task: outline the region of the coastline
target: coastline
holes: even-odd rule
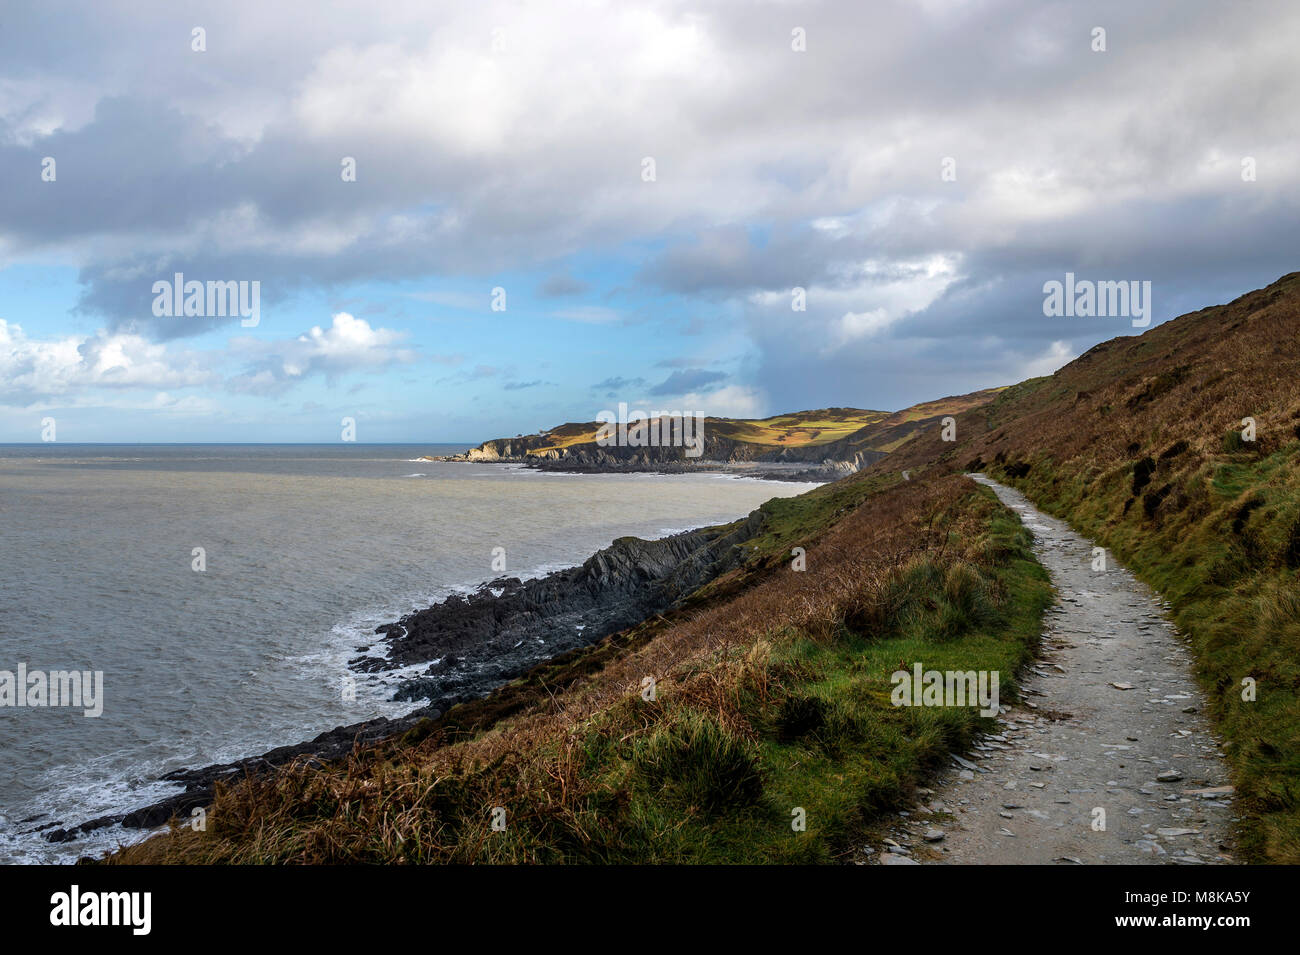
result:
[[[523,469],[556,474],[658,474],[669,475],[693,473],[721,474],[739,479],[766,480],[814,485],[832,482],[855,472],[858,468],[851,463],[827,460],[815,465],[804,462],[699,460],[693,461],[678,458],[667,460],[617,458],[604,456],[594,459],[581,456],[568,456],[549,458],[526,454],[487,459],[471,457],[468,452],[460,455],[442,456],[426,456],[417,460],[432,462],[512,465]]]
[[[742,545],[758,531],[763,519],[758,509],[730,524],[702,526],[651,539],[624,536],[580,563],[532,578],[502,577],[482,582],[474,591],[453,593],[431,605],[375,629],[373,642],[356,647],[359,655],[347,661],[350,673],[388,672],[424,666],[417,675],[400,679],[392,700],[412,703],[412,710],[400,716],[381,716],[328,729],[312,738],[230,761],[166,772],[154,781],[179,787],[179,791],[134,809],[64,825],[60,819],[28,832],[63,845],[115,826],[142,834],[212,803],[217,786],[305,759],[312,766],[345,758],[356,747],[418,731],[427,736],[455,706],[486,703],[504,687],[552,667],[616,634],[673,611],[700,588],[743,562]],[[691,468],[737,479],[776,480],[767,476],[722,468]],[[606,473],[682,473],[665,469],[614,469]],[[545,468],[550,473],[564,473],[569,469]],[[812,489],[822,482],[804,481]]]

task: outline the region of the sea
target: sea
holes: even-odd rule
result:
[[[69,862],[144,836],[113,826],[66,844],[49,843],[42,831],[136,808],[179,791],[157,778],[167,771],[238,759],[372,717],[403,715],[417,705],[390,701],[398,671],[377,675],[352,674],[345,663],[374,642],[375,627],[503,574],[527,579],[576,564],[622,535],[653,538],[742,517],[770,498],[803,493],[810,486],[716,474],[565,474],[501,465],[423,461],[423,457],[464,451],[463,445],[0,445],[0,673],[74,671],[102,674],[101,715],[66,706],[0,706],[0,863]],[[356,700],[339,688],[352,678]]]

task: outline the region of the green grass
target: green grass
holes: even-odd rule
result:
[[[823,485],[803,494],[791,497],[770,499],[759,507],[764,520],[761,531],[746,544],[749,554],[758,557],[771,555],[784,562],[791,546],[810,540],[881,489],[896,483],[901,479],[892,475],[874,475],[866,477]]]
[[[923,560],[901,574],[883,632],[861,632],[845,624],[828,640],[788,631],[763,637],[762,678],[742,683],[740,708],[755,735],[746,737],[666,693],[654,706],[636,702],[612,709],[583,741],[591,760],[585,771],[599,775],[608,791],[629,794],[608,842],[586,847],[577,861],[732,863],[808,863],[836,861],[878,815],[906,804],[917,784],[954,749],[960,750],[993,724],[973,708],[893,707],[890,674],[920,661],[929,670],[998,670],[1003,702],[1015,698],[1015,673],[1036,649],[1042,612],[1052,598],[1046,573],[1030,554],[1028,537],[1015,517],[997,505],[982,544],[989,561],[981,566],[960,562],[945,569]],[[798,808],[806,815],[806,832],[795,832],[790,825]],[[771,681],[781,690],[764,696],[757,688]],[[717,659],[701,669],[722,670],[727,661]]]
[[[714,436],[770,448],[817,446],[832,443],[857,432],[888,417],[889,412],[855,409],[822,409],[815,411],[794,412],[763,419],[724,419],[710,418],[706,420],[706,432]],[[594,442],[599,425],[593,424],[566,424],[549,432],[550,442],[527,452],[535,455],[549,451]]]

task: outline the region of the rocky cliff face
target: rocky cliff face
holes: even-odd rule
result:
[[[442,460],[490,463],[519,463],[546,470],[593,471],[627,471],[644,470],[671,471],[715,469],[720,465],[766,463],[787,465],[806,464],[823,473],[812,479],[829,480],[854,472],[886,456],[884,452],[854,447],[852,436],[826,445],[777,448],[710,435],[706,429],[702,455],[688,458],[683,447],[602,446],[592,442],[548,449],[549,438],[539,435],[490,440],[463,454],[448,457]]]
[[[682,447],[601,446],[595,442],[597,423],[566,423],[541,434],[491,440],[465,453],[436,460],[523,464],[541,469],[580,471],[619,471],[748,470],[749,475],[790,478],[790,469],[804,469],[799,480],[833,480],[878,462],[922,432],[939,430],[945,418],[988,404],[1003,391],[998,387],[918,404],[892,413],[843,408],[825,408],[754,420],[704,418],[702,454],[689,458]],[[828,433],[843,433],[846,422],[857,428],[834,441],[818,444],[802,443],[823,434],[828,423],[837,430]]]
[[[432,661],[423,674],[402,684],[396,699],[439,701],[485,691],[487,687],[521,674],[543,660],[596,641],[674,607],[705,583],[739,565],[742,555],[739,545],[756,534],[763,520],[757,510],[744,521],[728,528],[707,528],[653,541],[622,537],[578,566],[526,582],[511,577],[490,581],[469,597],[458,595],[377,629],[389,646],[386,658],[364,657],[351,661],[354,668],[372,673]]]
[[[523,463],[529,450],[545,446],[549,441],[547,437],[540,435],[530,435],[519,437],[486,441],[477,448],[471,449],[463,454],[450,456],[445,460],[459,460],[473,462],[506,463]]]

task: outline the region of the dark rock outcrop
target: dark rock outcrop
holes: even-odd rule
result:
[[[702,529],[651,541],[623,537],[579,566],[525,582],[513,577],[492,581],[470,596],[456,596],[378,629],[390,647],[387,658],[364,657],[351,662],[356,668],[374,671],[432,661],[422,676],[405,682],[395,698],[436,700],[446,693],[467,693],[487,682],[499,683],[519,675],[543,660],[596,641],[674,607],[708,581],[740,564],[740,544],[754,535],[763,519],[757,510],[744,521],[727,527]]]
[[[603,638],[677,606],[704,584],[742,563],[741,545],[762,528],[762,512],[754,511],[746,520],[728,526],[699,529],[655,541],[622,537],[578,566],[525,582],[513,577],[489,582],[467,597],[458,595],[375,630],[389,649],[384,657],[366,655],[349,662],[359,672],[381,672],[428,662],[422,675],[402,682],[393,698],[425,703],[399,719],[380,718],[332,729],[312,739],[235,762],[174,771],[161,778],[183,788],[173,796],[124,814],[105,816],[67,827],[49,824],[44,835],[51,842],[70,842],[89,832],[118,824],[128,829],[154,828],[212,802],[217,784],[268,771],[298,759],[325,762],[346,757],[355,746],[397,736],[428,720],[437,720],[452,706],[480,698],[545,661]]]
[[[828,444],[778,448],[722,437],[706,431],[701,455],[691,458],[681,446],[640,447],[598,444],[593,441],[555,448],[548,435],[532,435],[487,441],[468,452],[434,459],[459,462],[523,464],[540,470],[582,473],[638,472],[681,473],[700,471],[720,471],[764,479],[809,482],[831,482],[857,471],[887,456],[885,452],[861,448],[851,436]],[[900,435],[911,431],[916,425],[910,425]]]

